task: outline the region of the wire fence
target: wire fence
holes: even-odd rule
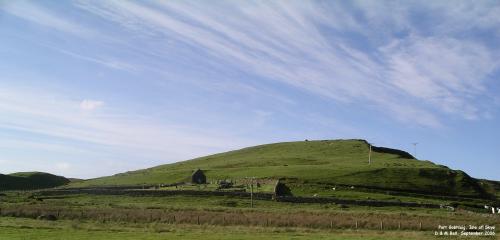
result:
[[[289,227],[323,229],[355,229],[378,230],[407,230],[420,231],[435,230],[438,225],[466,225],[471,223],[465,220],[450,218],[441,218],[430,216],[393,215],[373,214],[331,213],[327,214],[306,212],[290,213],[279,213],[252,211],[217,211],[195,210],[182,210],[176,211],[161,209],[125,209],[119,208],[78,209],[25,206],[0,208],[0,216],[31,218],[39,218],[50,215],[55,219],[74,220],[91,220],[101,222],[126,222],[139,223],[144,222],[174,224],[187,224],[233,226],[237,225],[246,226],[277,227]],[[500,217],[489,217],[476,224],[500,225]]]

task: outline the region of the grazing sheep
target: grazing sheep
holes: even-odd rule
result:
[[[337,188],[333,187],[332,190],[335,191],[336,189]]]
[[[490,210],[491,210],[492,214],[496,214],[494,213],[500,214],[500,207],[496,207],[485,205],[484,204],[484,208]]]
[[[46,215],[44,214],[41,215],[36,218],[39,220],[54,221],[58,220],[57,219],[57,217],[55,215],[49,214]]]
[[[440,204],[440,208],[442,209],[446,209],[451,211],[455,211],[455,208],[454,207],[442,204]]]

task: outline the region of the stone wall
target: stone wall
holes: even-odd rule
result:
[[[75,189],[55,190],[41,191],[37,192],[37,195],[45,196],[50,195],[57,195],[80,194],[109,195],[116,195],[139,196],[152,196],[156,197],[169,196],[181,195],[196,196],[223,196],[246,197],[250,198],[250,193],[246,192],[224,191],[209,191],[187,190],[130,190],[108,189],[99,189]],[[271,200],[274,194],[268,193],[253,193],[253,198],[261,200]]]

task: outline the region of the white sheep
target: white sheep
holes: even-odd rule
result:
[[[486,205],[484,205],[485,210],[486,209],[490,209],[490,206]]]
[[[336,188],[334,187],[331,189],[334,191],[336,191]]]
[[[493,214],[495,214],[495,208],[493,206],[491,209]]]
[[[497,209],[497,213],[500,214],[500,207],[498,208]]]

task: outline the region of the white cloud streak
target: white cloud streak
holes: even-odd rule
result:
[[[102,57],[104,56],[94,57],[86,56],[79,54],[66,50],[63,49],[45,45],[45,47],[48,47],[57,51],[75,58],[81,60],[98,64],[112,69],[121,70],[133,73],[139,71],[139,67],[129,63],[127,61],[116,59],[109,57]]]
[[[64,18],[57,17],[54,13],[49,10],[39,6],[26,1],[21,0],[21,1],[12,2],[8,3],[3,3],[1,7],[0,6],[0,11],[4,11],[10,14],[18,17],[34,24],[38,24],[47,27],[52,28],[65,33],[69,33],[79,37],[87,38],[91,38],[97,36],[96,32],[92,30],[81,25]]]
[[[438,116],[442,113],[457,114],[467,119],[476,119],[480,117],[480,109],[469,101],[485,91],[482,84],[485,77],[498,67],[490,53],[478,43],[463,41],[448,37],[433,38],[414,36],[395,42],[387,42],[373,50],[373,54],[358,50],[347,40],[334,35],[324,36],[330,31],[341,31],[347,29],[354,31],[362,31],[361,23],[349,15],[333,16],[317,2],[293,2],[285,4],[281,2],[249,2],[234,4],[223,2],[211,5],[192,2],[158,2],[157,8],[132,2],[112,1],[101,5],[94,2],[87,4],[83,2],[80,7],[95,14],[111,20],[125,28],[143,35],[162,34],[205,52],[218,60],[253,74],[257,74],[267,79],[274,80],[341,102],[367,102],[403,121],[409,121],[429,127],[438,127],[442,125]],[[395,16],[400,24],[393,29],[407,28],[418,34],[408,19],[408,8],[390,3],[389,8],[397,11]],[[388,21],[380,17],[381,11],[368,11],[368,6],[360,4],[368,19],[376,19],[375,24],[384,24]],[[340,12],[341,7],[335,6],[328,10]],[[415,104],[418,98],[423,104]],[[362,35],[371,35],[369,30]],[[401,101],[405,96],[410,101]],[[444,56],[447,61],[441,61]]]
[[[418,98],[444,112],[458,114],[467,119],[477,119],[479,111],[470,100],[486,91],[483,82],[487,75],[497,67],[493,56],[486,48],[476,43],[444,38],[439,39],[433,38],[417,38],[413,37],[402,41],[396,41],[382,50],[387,59],[389,71],[388,76],[392,84],[411,96]]]

